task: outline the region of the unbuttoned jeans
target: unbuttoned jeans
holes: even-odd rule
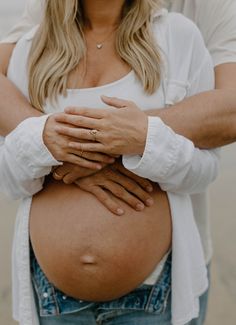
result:
[[[75,299],[67,296],[62,292],[53,286],[47,279],[40,267],[32,251],[31,252],[31,267],[32,281],[34,289],[36,302],[41,325],[64,325],[68,324],[75,325],[132,325],[171,325],[171,255],[169,255],[162,272],[157,281],[154,285],[142,285],[128,294],[118,299],[107,302],[89,302]],[[201,314],[198,319],[189,323],[189,325],[203,325]],[[201,312],[204,308],[201,305]]]

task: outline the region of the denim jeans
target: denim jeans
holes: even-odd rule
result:
[[[73,325],[77,324],[86,325],[153,325],[171,325],[171,255],[168,258],[161,274],[157,281],[154,285],[142,285],[126,295],[118,299],[107,302],[89,302],[75,299],[67,296],[62,292],[56,288],[49,282],[38,264],[33,252],[31,252],[31,267],[32,281],[35,293],[36,302],[41,325],[60,325],[69,324]],[[197,321],[203,317],[199,316],[198,320],[194,320],[187,325],[201,325],[204,323]]]

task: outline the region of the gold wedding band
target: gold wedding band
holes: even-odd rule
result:
[[[54,177],[59,178],[57,179],[61,179],[63,177],[55,172],[57,171],[54,171],[53,173]]]
[[[93,136],[93,140],[96,141],[97,141],[97,136],[98,130],[94,129],[89,131],[92,136]]]

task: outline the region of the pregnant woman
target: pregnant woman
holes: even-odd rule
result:
[[[16,317],[21,324],[86,324],[171,324],[185,324],[198,315],[198,298],[207,288],[206,271],[200,239],[193,215],[190,195],[203,192],[216,177],[218,164],[217,152],[197,150],[190,141],[176,134],[158,118],[147,118],[148,110],[173,104],[186,96],[213,88],[213,70],[209,57],[197,28],[182,16],[159,10],[159,1],[126,1],[122,0],[106,1],[62,1],[51,0],[45,2],[45,12],[41,25],[23,37],[16,45],[9,65],[8,76],[37,109],[49,115],[25,120],[1,142],[0,170],[3,190],[15,197],[23,198],[17,217],[13,256],[17,272],[14,288],[17,292]],[[53,132],[65,140],[60,149],[70,148],[71,141],[76,146],[65,161],[83,165],[84,157],[89,160],[106,161],[104,154],[122,156],[125,167],[136,174],[153,181],[152,205],[140,211],[136,211],[120,200],[115,200],[126,213],[119,218],[110,212],[92,195],[84,190],[88,179],[101,174],[108,178],[113,168],[123,170],[119,161],[90,176],[85,177],[70,185],[55,180],[49,175],[53,168],[61,164],[54,151]],[[101,146],[102,134],[106,135],[106,126],[112,127],[117,139],[117,147]],[[127,101],[111,101],[103,94],[123,98]],[[94,162],[80,168],[91,167],[87,174],[94,173]],[[72,108],[63,113],[64,107],[79,106],[83,108]],[[119,106],[104,109],[105,104]],[[31,271],[32,285],[30,279],[29,266]],[[60,174],[60,166],[55,173]]]

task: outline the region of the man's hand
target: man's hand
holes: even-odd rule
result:
[[[105,167],[104,169],[90,176],[79,179],[74,182],[83,190],[89,192],[96,196],[99,201],[113,213],[119,215],[123,215],[125,211],[123,210],[112,196],[120,199],[125,202],[137,211],[141,211],[146,207],[153,205],[153,200],[150,194],[152,187],[151,183],[147,180],[143,179],[136,175],[126,170],[123,166],[119,165],[119,163],[115,163],[114,165]]]
[[[73,183],[80,178],[86,177],[91,175],[97,172],[96,170],[92,169],[85,168],[74,164],[68,163],[64,163],[63,165],[58,167],[54,168],[52,174],[53,174],[53,178],[58,181],[62,181],[66,184],[71,184]],[[102,163],[102,168],[103,168],[108,165],[106,164]]]
[[[67,136],[63,135],[59,135],[56,130],[58,127],[62,127],[64,125],[61,123],[56,121],[56,116],[59,114],[52,114],[48,119],[45,126],[43,134],[43,138],[44,142],[48,149],[54,157],[56,159],[59,161],[67,162],[86,168],[95,170],[99,170],[103,167],[103,163],[107,164],[112,163],[116,160],[113,157],[103,154],[95,152],[94,153],[84,152],[83,150],[71,149],[68,145],[71,140],[71,138]],[[81,141],[78,138],[77,141]]]

